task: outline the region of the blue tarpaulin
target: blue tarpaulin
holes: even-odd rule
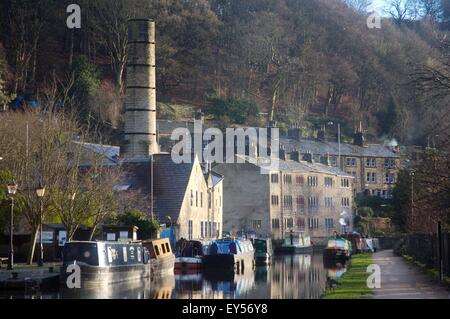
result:
[[[173,227],[169,227],[163,226],[161,229],[160,234],[160,238],[168,238],[170,242],[172,249],[176,248],[175,247],[175,236]]]

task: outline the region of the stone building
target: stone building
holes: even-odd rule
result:
[[[247,159],[246,163],[236,164],[218,164],[214,169],[227,177],[224,183],[224,205],[223,209],[224,219],[223,230],[236,234],[238,231],[253,232],[260,236],[282,239],[289,231],[305,231],[314,239],[322,239],[330,235],[335,231],[339,232],[352,230],[353,212],[353,176],[349,175],[335,167],[312,162],[309,158],[292,161],[280,160],[279,168],[267,174],[261,174],[261,159],[256,163],[252,163]]]
[[[302,138],[300,129],[292,129],[287,137],[280,138],[281,157],[290,158],[295,158],[307,154],[312,154],[313,161],[318,162],[324,162],[326,157],[329,157],[330,162],[333,167],[337,167],[354,177],[354,195],[361,194],[376,196],[387,198],[391,197],[391,191],[397,180],[398,172],[400,168],[400,156],[398,147],[391,147],[379,144],[370,144],[365,142],[364,136],[361,127],[354,134],[353,144],[347,143],[340,143],[329,140],[324,129],[319,132],[317,139]]]

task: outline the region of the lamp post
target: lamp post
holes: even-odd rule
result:
[[[414,227],[415,223],[414,208],[414,182],[415,170],[413,170],[410,172],[411,180],[411,215],[412,225],[410,225],[410,227]]]
[[[8,263],[7,269],[10,270],[14,269],[13,268],[14,250],[13,242],[14,222],[14,196],[17,192],[18,186],[15,180],[13,180],[7,185],[8,193],[10,196],[11,200],[11,204],[10,223],[10,249]]]
[[[43,266],[43,261],[44,257],[43,253],[44,253],[43,247],[43,243],[42,239],[43,235],[42,229],[43,231],[43,198],[45,194],[45,187],[44,182],[40,181],[38,186],[36,189],[36,194],[40,201],[40,220],[39,224],[40,230],[39,229],[40,235],[40,250],[39,255],[38,266],[41,267]]]

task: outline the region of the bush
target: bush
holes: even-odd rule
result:
[[[118,216],[115,223],[119,225],[126,226],[136,226],[140,229],[138,231],[139,239],[149,239],[156,238],[158,233],[160,229],[160,223],[156,220],[151,220],[148,218],[146,213],[138,210],[132,210],[130,211],[126,211],[125,213]]]
[[[221,120],[225,119],[235,124],[245,124],[250,121],[254,122],[259,116],[259,108],[257,104],[253,101],[243,100],[233,97],[227,97],[211,96],[208,100],[208,106],[205,111],[205,113],[214,116],[217,120]]]

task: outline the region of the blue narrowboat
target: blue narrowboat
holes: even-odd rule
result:
[[[212,242],[208,254],[203,257],[203,265],[205,270],[218,269],[227,270],[235,272],[243,272],[245,268],[252,269],[254,265],[254,250],[253,245],[250,240],[242,239],[220,239]]]

